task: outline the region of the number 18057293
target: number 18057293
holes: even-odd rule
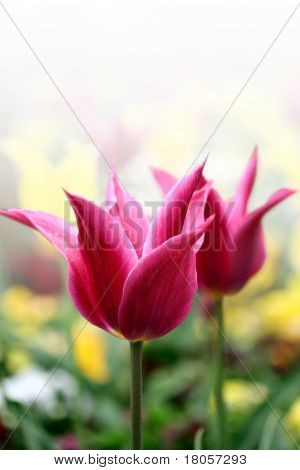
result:
[[[239,464],[246,464],[246,455],[239,455],[235,454],[231,455],[227,454],[194,454],[192,455],[188,455],[184,456],[186,464],[218,464],[222,465]]]

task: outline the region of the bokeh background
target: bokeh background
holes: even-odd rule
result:
[[[299,11],[295,14],[216,132],[215,127],[296,5],[294,1],[277,2],[271,1],[165,0],[146,2],[54,0],[22,2],[11,0],[4,3],[11,17],[0,7],[1,102],[0,113],[0,206],[39,209],[72,218],[60,187],[99,201],[103,199],[109,169],[95,146],[100,148],[128,190],[144,202],[160,200],[160,194],[150,174],[149,165],[156,165],[180,175],[187,171],[200,151],[199,160],[210,153],[206,171],[225,197],[230,197],[255,143],[260,147],[260,170],[252,203],[254,207],[280,186],[299,187],[300,177]],[[64,266],[52,248],[38,236],[11,221],[0,220],[0,442],[11,449],[125,449],[129,447],[128,345],[89,325],[69,347],[83,323],[66,295]],[[300,445],[300,244],[299,195],[279,206],[265,221],[268,244],[268,260],[264,268],[239,295],[225,300],[227,337],[250,374],[241,365],[235,353],[228,346],[225,392],[231,431],[231,447],[237,449],[290,449]],[[196,432],[204,429],[202,446],[207,449],[215,446],[214,409],[211,393],[212,330],[211,323],[197,302],[184,325],[165,337],[145,345],[145,447],[149,449],[193,449]],[[59,89],[60,94],[26,43],[21,31]],[[61,95],[65,97],[83,125],[79,123]]]

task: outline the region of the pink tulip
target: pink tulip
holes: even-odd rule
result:
[[[199,246],[199,240],[211,222],[213,217],[190,229],[188,206],[196,190],[203,194],[203,190],[199,189],[202,178],[203,164],[201,166],[179,181],[169,193],[151,224],[146,217],[140,204],[122,188],[115,176],[111,177],[108,189],[108,197],[112,203],[104,209],[83,198],[66,192],[67,196],[76,216],[77,229],[63,220],[47,213],[27,210],[11,209],[0,213],[5,216],[33,228],[46,238],[66,260],[68,269],[68,278],[67,285],[70,296],[78,310],[88,321],[114,335],[133,341],[156,338],[166,334],[183,322],[191,307],[197,287],[196,260],[196,250]]]
[[[295,192],[289,189],[281,189],[272,194],[265,204],[253,211],[248,212],[248,203],[256,175],[258,158],[256,149],[255,149],[236,190],[235,196],[228,202],[223,201],[217,191],[213,188],[209,190],[205,210],[206,218],[215,213],[215,219],[205,233],[203,244],[197,254],[197,271],[199,288],[204,289],[218,296],[233,293],[240,290],[255,273],[263,266],[266,256],[264,237],[262,225],[263,216],[275,206]],[[154,175],[164,194],[176,183],[176,178],[165,171],[153,169]]]

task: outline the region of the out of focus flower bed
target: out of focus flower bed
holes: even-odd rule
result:
[[[18,253],[14,252],[7,231],[4,246],[0,301],[0,441],[5,448],[24,449],[127,449],[129,444],[128,345],[79,320],[65,292],[64,281],[65,269],[52,249],[38,237],[20,230]],[[259,274],[235,297],[228,297],[225,303],[225,317],[228,338],[224,394],[230,422],[232,448],[263,448],[286,449],[295,447],[295,442],[300,444],[299,366],[300,350],[300,272],[298,256],[299,228],[293,221],[293,204],[291,209],[280,212],[280,224],[290,228],[283,238],[276,223],[268,225],[269,251],[267,263]],[[212,357],[211,320],[197,300],[192,311],[180,328],[157,341],[145,344],[144,375],[145,408],[147,412],[145,428],[145,449],[193,449],[196,432],[203,429],[203,448],[215,448],[214,408],[211,402],[212,368],[208,367]],[[39,208],[65,216],[65,202],[59,186],[63,185],[93,199],[100,196],[99,163],[92,148],[62,143],[57,149],[50,135],[39,149],[7,140],[5,149],[19,180],[14,194],[20,206]],[[139,142],[134,144],[122,134],[130,159],[138,150]],[[157,137],[147,141],[148,149],[154,148]],[[42,178],[35,178],[36,165],[40,165]],[[168,143],[168,156],[172,153]]]

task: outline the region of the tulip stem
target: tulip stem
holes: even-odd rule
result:
[[[130,344],[131,358],[131,442],[133,450],[141,450],[143,446],[142,439],[142,355],[143,341],[138,341],[132,342],[131,340]]]
[[[216,411],[217,430],[218,440],[218,449],[227,449],[227,431],[226,412],[223,394],[224,368],[224,331],[223,308],[223,298],[218,298],[215,302],[215,315],[216,323],[215,321],[216,331],[215,358],[215,378],[214,391]]]

